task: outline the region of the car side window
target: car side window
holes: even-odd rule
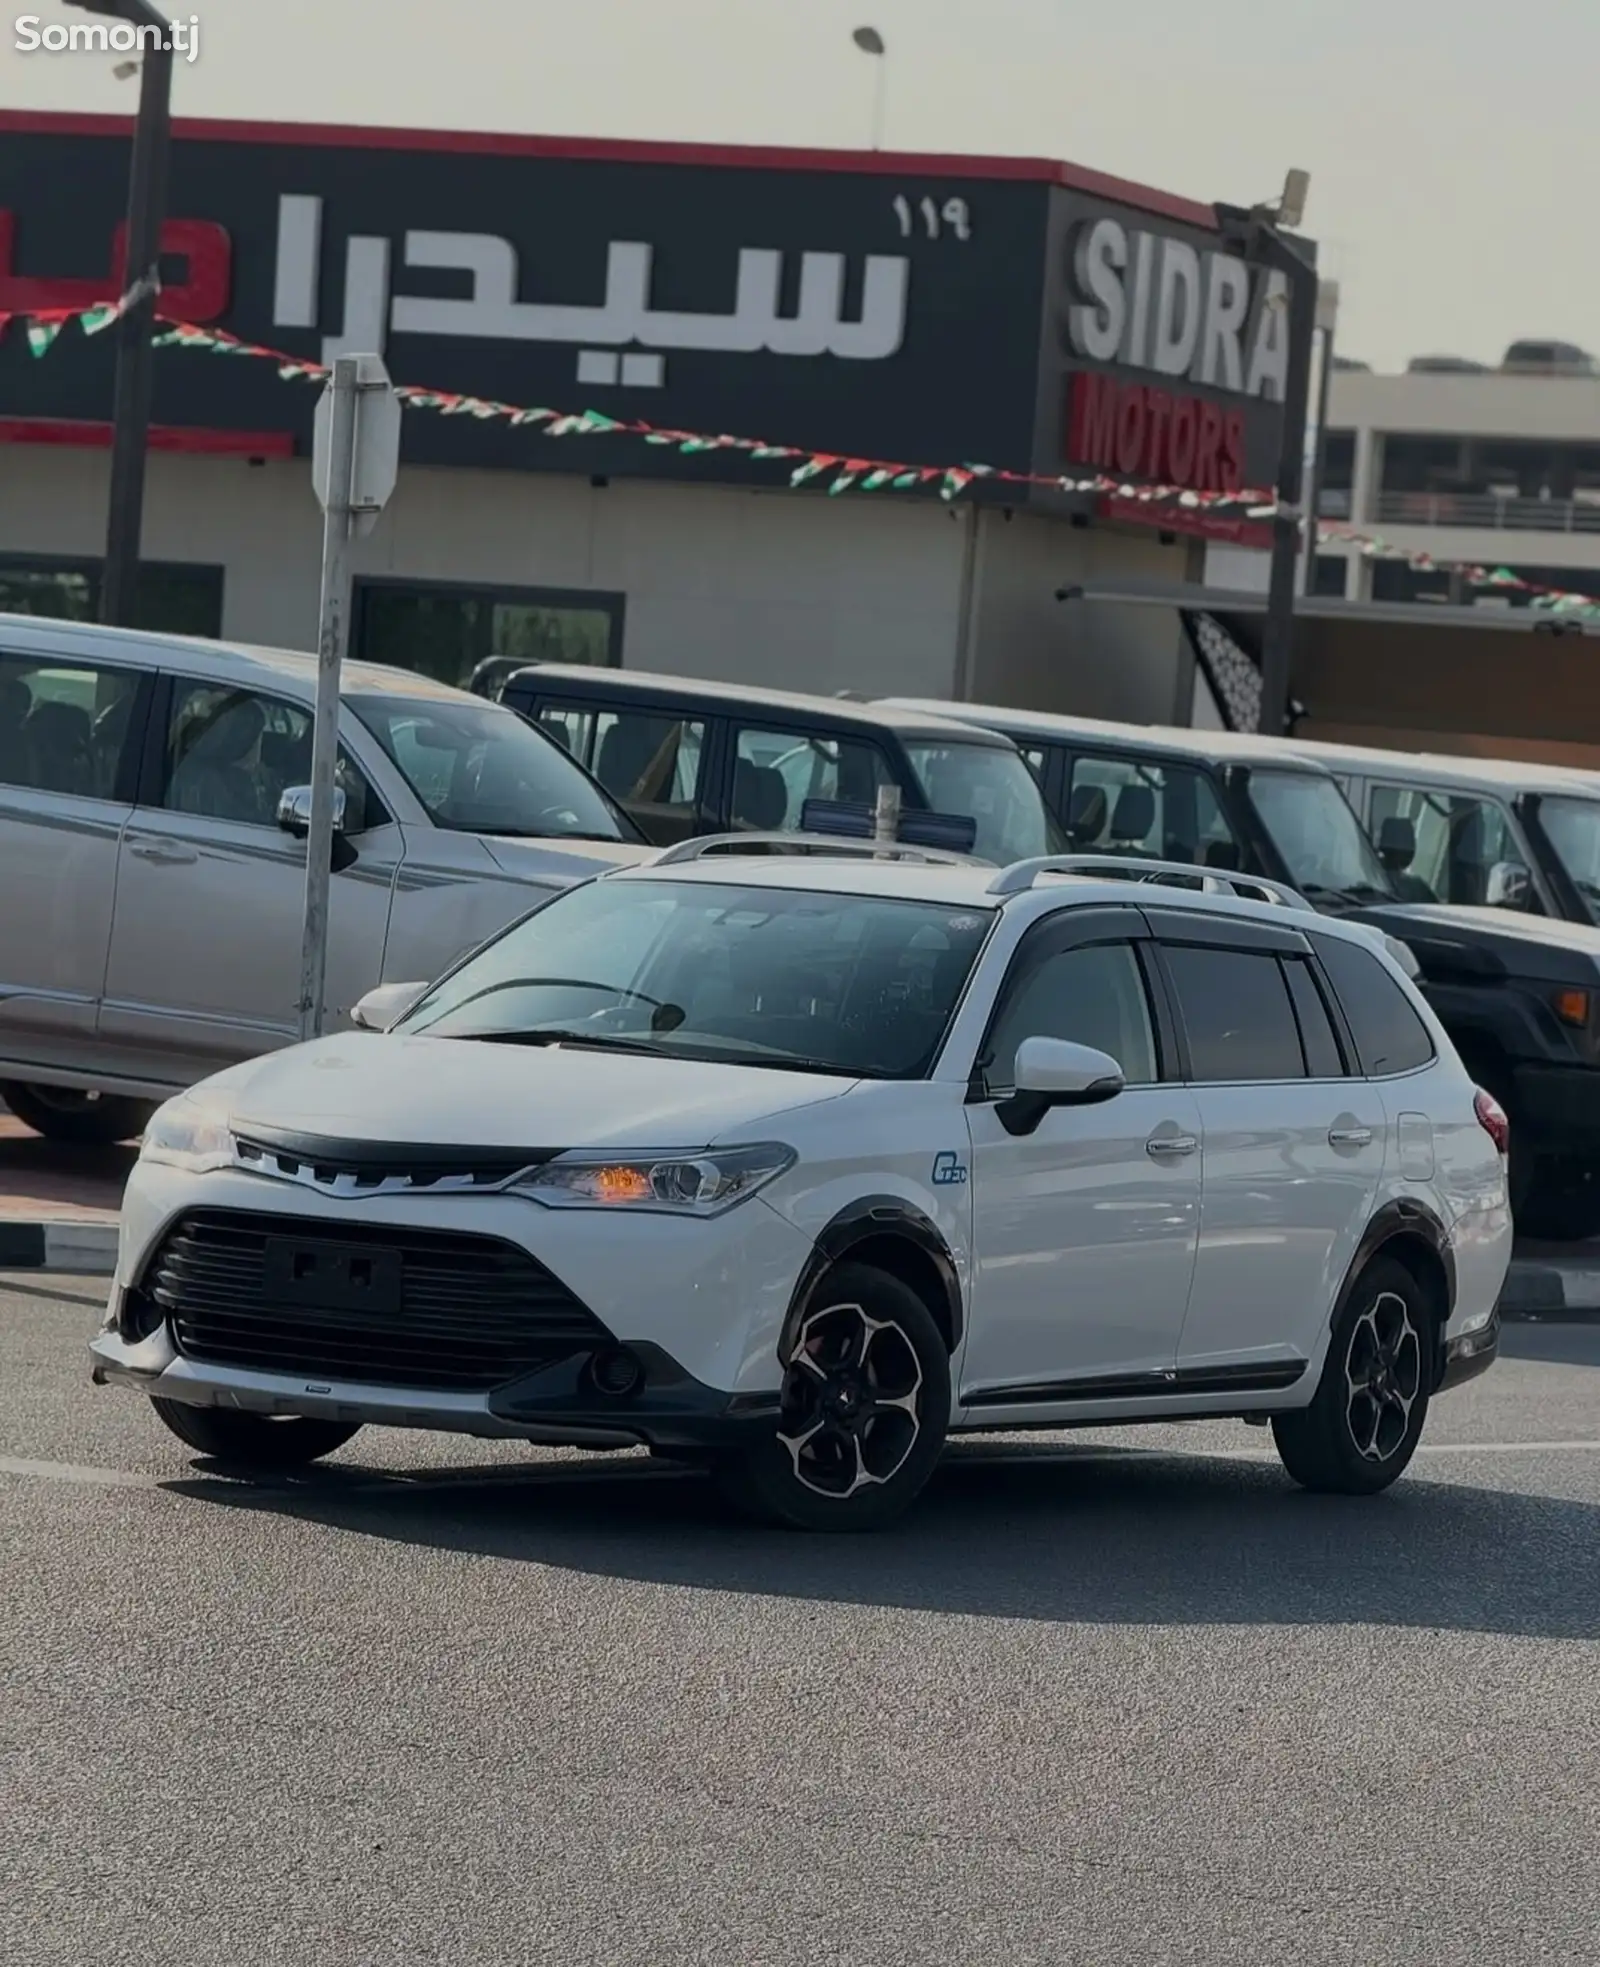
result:
[[[276,827],[279,800],[286,789],[310,784],[313,722],[310,712],[286,701],[220,685],[174,679],[160,805],[166,810],[229,822]],[[341,749],[337,781],[346,798],[345,831],[354,834],[380,823],[385,816],[360,771]]]
[[[594,719],[593,754],[589,763],[595,777],[647,832],[664,823],[681,835],[692,825],[706,727],[703,721],[630,708],[597,713]]]
[[[884,755],[872,744],[805,734],[794,730],[769,729],[746,726],[736,736],[732,817],[735,829],[761,832],[799,830],[806,801],[813,799],[872,805],[880,783],[893,782]]]
[[[1313,941],[1343,1009],[1365,1073],[1376,1078],[1412,1071],[1431,1062],[1436,1054],[1431,1036],[1401,987],[1374,954],[1349,941],[1318,935]]]
[[[1313,1080],[1345,1076],[1345,1061],[1327,1006],[1309,964],[1300,958],[1284,958],[1283,971],[1289,986],[1300,1034],[1307,1073]]]
[[[558,743],[581,765],[590,767],[595,719],[593,713],[562,703],[548,703],[539,709],[536,720],[539,729]]]
[[[1199,1082],[1249,1082],[1301,1079],[1307,1075],[1299,1028],[1284,971],[1274,953],[1168,943],[1163,952],[1188,1040],[1192,1080]]]
[[[1074,852],[1137,855],[1236,870],[1242,865],[1241,850],[1209,778],[1199,770],[1130,758],[1079,756],[1073,760],[1065,826]]]
[[[1442,788],[1379,784],[1373,786],[1369,803],[1369,831],[1403,899],[1483,906],[1489,902],[1491,869],[1502,863],[1522,864],[1526,859],[1507,811],[1496,801]]]
[[[1098,1049],[1119,1061],[1127,1085],[1151,1085],[1158,1079],[1158,1058],[1153,1022],[1142,972],[1133,946],[1125,941],[1077,946],[1045,957],[1011,983],[995,1018],[985,1053],[985,1075],[990,1092],[1011,1089],[1017,1050],[1028,1037],[1058,1038]]]
[[[80,797],[110,799],[115,796],[140,679],[138,672],[35,657],[0,655],[0,784]]]

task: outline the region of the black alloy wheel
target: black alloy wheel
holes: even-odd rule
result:
[[[723,1488],[745,1512],[799,1529],[859,1530],[880,1528],[906,1510],[924,1487],[941,1453],[950,1415],[950,1364],[945,1340],[921,1299],[902,1281],[873,1267],[844,1262],[826,1275],[787,1341],[779,1420],[773,1437],[720,1468]]]

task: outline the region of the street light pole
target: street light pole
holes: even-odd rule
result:
[[[1283,424],[1276,477],[1271,569],[1262,651],[1262,683],[1257,728],[1262,734],[1282,736],[1288,725],[1294,638],[1294,604],[1301,547],[1302,501],[1311,364],[1319,284],[1314,264],[1280,226],[1298,223],[1306,186],[1304,173],[1292,173],[1280,205],[1242,208],[1219,204],[1214,208],[1222,235],[1242,247],[1247,261],[1284,276],[1288,305],[1288,355],[1283,404]]]
[[[1318,397],[1314,447],[1311,458],[1311,478],[1306,500],[1308,518],[1305,532],[1302,587],[1307,596],[1315,592],[1320,512],[1327,461],[1327,429],[1332,375],[1334,367],[1339,289],[1335,280],[1319,281],[1317,309],[1317,336],[1319,344]]]
[[[136,295],[115,325],[116,346],[112,438],[105,561],[101,588],[100,619],[108,625],[130,626],[136,610],[152,376],[152,337],[159,296],[160,243],[167,191],[173,41],[171,23],[145,0],[68,0],[68,4],[148,30],[143,39],[140,91],[130,168],[123,295]]]

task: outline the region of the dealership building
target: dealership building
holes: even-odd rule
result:
[[[1063,164],[1030,160],[768,150],[180,121],[174,129],[163,272],[165,313],[318,364],[341,352],[379,352],[396,382],[513,406],[590,411],[679,431],[752,437],[829,456],[1230,491],[1270,484],[1281,438],[1287,312],[1217,237],[1208,206]],[[1142,719],[1215,721],[1189,612],[1057,599],[1063,589],[1261,584],[1263,532],[1239,514],[988,480],[949,504],[932,489],[844,494],[790,485],[791,463],[609,434],[550,437],[534,424],[419,408],[406,412],[400,481],[387,510],[353,548],[352,652],[458,680],[491,653],[606,662],[770,685],[952,696]],[[115,336],[66,329],[42,359],[31,354],[22,316],[117,297],[130,129],[116,118],[0,113],[0,609],[93,613],[103,546]],[[146,624],[301,648],[315,644],[321,532],[309,465],[317,384],[283,379],[272,362],[167,348],[157,354],[139,613]]]

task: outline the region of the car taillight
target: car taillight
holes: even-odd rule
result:
[[[1508,1116],[1500,1105],[1488,1092],[1478,1089],[1475,1098],[1475,1112],[1479,1123],[1490,1136],[1501,1154],[1506,1156],[1509,1152],[1510,1126]]]

